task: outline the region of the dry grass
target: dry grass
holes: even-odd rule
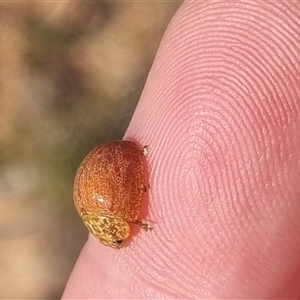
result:
[[[30,299],[51,299],[60,297],[69,274],[87,235],[73,207],[72,198],[72,184],[75,171],[83,156],[96,145],[104,141],[122,137],[137,102],[162,35],[179,2],[20,2],[20,3],[0,3],[0,211],[0,297],[4,299],[15,298]]]

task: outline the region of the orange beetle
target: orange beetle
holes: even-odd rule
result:
[[[121,248],[124,244],[124,240],[130,236],[130,223],[136,224],[147,231],[151,229],[151,225],[143,223],[138,220],[142,203],[143,195],[149,187],[145,182],[146,170],[146,165],[144,157],[147,151],[147,147],[139,148],[136,143],[129,141],[113,141],[98,147],[93,150],[85,157],[78,170],[75,178],[74,189],[74,201],[76,208],[84,223],[91,233],[103,244],[115,248]]]

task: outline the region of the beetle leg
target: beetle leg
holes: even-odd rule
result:
[[[144,184],[142,190],[143,188],[143,192],[147,192],[150,188],[150,185],[148,184]]]
[[[152,230],[153,229],[150,224],[139,222],[141,221],[135,220],[137,221],[131,221],[131,223],[136,225],[140,227],[146,231],[148,232]]]
[[[148,146],[143,146],[141,152],[142,150],[142,153],[145,157],[147,155],[148,151]]]

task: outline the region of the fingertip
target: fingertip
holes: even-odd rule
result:
[[[263,297],[296,295],[299,290],[296,286],[283,286],[297,271],[299,247],[299,238],[292,239],[291,232],[300,233],[295,225],[299,219],[298,188],[290,189],[291,185],[297,186],[299,153],[299,69],[297,64],[299,53],[299,38],[297,31],[299,7],[296,2],[287,3],[250,1],[230,3],[221,1],[203,2],[194,1],[185,3],[177,13],[166,32],[138,106],[124,138],[133,138],[149,147],[148,157],[150,181],[148,218],[156,222],[152,232],[138,232],[129,247],[120,250],[104,249],[95,239],[90,239],[74,271],[66,295],[77,296],[70,290],[80,287],[82,297],[95,295],[99,298],[154,297],[210,298],[225,297]],[[285,245],[289,245],[289,259],[284,257]]]

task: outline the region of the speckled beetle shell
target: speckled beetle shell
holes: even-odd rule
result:
[[[120,248],[124,245],[124,240],[130,236],[130,223],[138,225],[147,230],[151,229],[148,224],[144,224],[138,221],[143,197],[143,195],[146,191],[148,186],[145,182],[146,168],[144,156],[147,148],[140,149],[137,144],[131,141],[113,141],[96,148],[87,155],[81,164],[76,174],[74,186],[74,201],[76,208],[84,223],[92,234],[103,244],[115,248]]]

